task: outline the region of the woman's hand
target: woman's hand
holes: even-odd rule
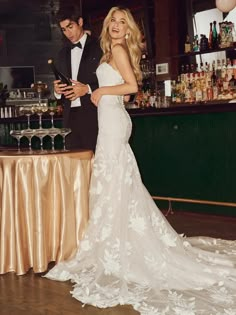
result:
[[[124,102],[129,102],[130,98],[130,96],[131,95],[127,94],[125,95],[124,96]]]
[[[102,95],[102,90],[101,88],[97,88],[99,89],[94,90],[91,95],[91,100],[94,105],[98,106],[98,104],[103,94]]]

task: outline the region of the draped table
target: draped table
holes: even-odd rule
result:
[[[19,275],[25,274],[31,267],[35,273],[47,271],[48,263],[52,261],[62,261],[72,256],[78,246],[88,219],[88,194],[93,155],[92,151],[75,151],[31,154],[28,152],[0,151],[0,274],[12,271]]]

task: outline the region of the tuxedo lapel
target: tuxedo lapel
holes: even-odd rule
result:
[[[89,67],[90,68],[88,60],[89,60],[90,52],[90,41],[89,34],[86,40],[85,44],[81,58],[80,65],[78,71],[78,76],[82,74],[83,76],[84,71],[87,71]]]
[[[85,45],[83,51],[81,59],[81,62],[84,62],[87,58],[89,54],[90,50],[90,44],[91,40],[88,34],[86,41],[85,40]]]
[[[66,72],[68,73],[68,77],[72,78],[70,77],[72,77],[71,64],[71,51],[70,47],[67,47],[66,50],[65,54],[66,56],[65,55],[66,65]]]

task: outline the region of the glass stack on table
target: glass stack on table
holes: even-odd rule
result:
[[[21,151],[21,138],[26,137],[28,140],[28,148],[31,153],[32,151],[32,146],[31,144],[33,136],[39,138],[40,142],[40,151],[44,151],[43,144],[43,139],[47,136],[49,136],[51,140],[51,151],[55,151],[55,147],[54,142],[56,136],[61,136],[63,141],[63,151],[66,151],[65,140],[66,136],[72,131],[68,128],[56,128],[54,125],[54,115],[57,111],[57,107],[52,105],[48,105],[48,99],[41,99],[41,101],[37,103],[28,104],[23,106],[19,106],[18,111],[17,109],[18,116],[27,116],[27,128],[19,130],[19,129],[10,131],[10,135],[17,140],[18,147],[18,151]],[[51,124],[50,128],[42,128],[42,117],[46,114],[50,114],[50,120]],[[38,128],[31,128],[31,115],[38,115]]]

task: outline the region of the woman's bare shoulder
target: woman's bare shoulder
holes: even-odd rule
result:
[[[116,61],[121,59],[124,60],[122,59],[126,59],[128,58],[128,54],[127,49],[124,45],[120,44],[117,44],[112,47],[112,56]]]
[[[127,51],[124,45],[118,43],[114,45],[111,50],[113,54],[116,53],[126,52]]]

